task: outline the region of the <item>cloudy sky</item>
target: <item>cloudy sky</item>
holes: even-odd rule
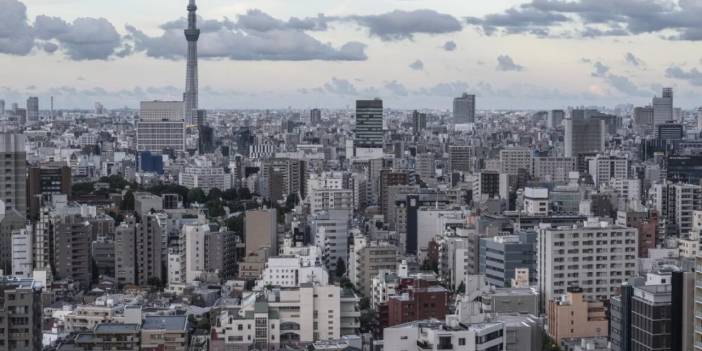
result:
[[[199,43],[201,106],[205,108],[294,108],[351,106],[356,98],[382,97],[390,108],[449,108],[452,98],[464,91],[479,95],[478,108],[521,108],[542,109],[581,105],[645,104],[664,86],[675,87],[677,105],[688,109],[702,105],[702,1],[694,0],[306,0],[199,0],[200,26],[203,32]],[[182,99],[185,66],[184,57],[186,43],[183,34],[186,0],[0,0],[0,98],[10,102],[23,101],[30,95],[39,95],[44,102],[53,94],[57,107],[91,107],[97,100],[109,107],[136,106],[141,99]]]

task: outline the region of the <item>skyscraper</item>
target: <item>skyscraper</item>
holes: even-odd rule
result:
[[[455,124],[459,124],[474,123],[475,117],[475,109],[476,99],[475,95],[469,95],[465,93],[460,97],[455,98],[453,104],[453,115]]]
[[[380,149],[380,155],[382,158],[382,150],[384,143],[383,118],[383,101],[379,99],[373,100],[358,100],[356,103],[356,120],[354,141],[354,145],[356,149],[356,156],[369,155],[378,156],[376,151]]]
[[[571,118],[566,119],[565,138],[565,157],[576,157],[580,154],[591,153],[596,153],[604,150],[606,137],[606,126],[603,120],[591,118],[588,116],[582,116],[578,113],[582,110],[574,110]]]
[[[552,129],[557,128],[561,126],[562,122],[565,118],[565,111],[561,110],[553,110],[549,112],[547,123],[547,127]]]
[[[654,126],[668,122],[674,120],[673,103],[673,92],[672,88],[664,88],[661,97],[654,97],[652,102],[653,108],[653,118]]]
[[[32,123],[30,122],[35,122],[39,120],[39,101],[38,97],[29,97],[27,100],[26,106],[27,112],[27,122]]]
[[[321,110],[319,109],[312,109],[310,112],[310,124],[313,126],[317,126],[317,125],[321,124],[322,120]]]
[[[4,203],[7,209],[15,208],[22,216],[26,216],[27,202],[26,196],[27,188],[27,173],[25,143],[26,137],[22,134],[0,134],[0,155],[5,161],[4,166],[0,167],[0,171],[4,175],[0,181],[0,188],[4,189],[0,198]]]
[[[197,120],[198,100],[198,63],[197,42],[201,31],[197,27],[197,8],[195,0],[190,0],[189,4],[187,8],[188,14],[188,27],[185,31],[185,36],[188,43],[186,78],[186,87],[183,99],[185,104],[185,123],[192,124]]]
[[[0,100],[0,116],[4,116],[5,114],[5,100]]]
[[[177,101],[155,101],[151,102],[142,102],[140,112],[139,120],[137,123],[137,151],[149,151],[153,153],[161,153],[165,149],[169,149],[177,152],[184,150],[184,127],[183,102]]]

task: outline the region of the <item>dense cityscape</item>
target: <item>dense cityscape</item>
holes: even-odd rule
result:
[[[676,89],[660,86],[647,104],[636,106],[623,101],[615,107],[573,107],[515,110],[481,108],[481,91],[467,91],[445,99],[445,108],[393,108],[380,95],[348,100],[347,108],[319,107],[278,109],[208,109],[200,102],[200,79],[198,49],[202,23],[195,0],[189,0],[178,29],[185,59],[182,100],[155,95],[134,107],[108,108],[96,100],[93,108],[55,108],[55,99],[30,95],[14,101],[0,95],[0,209],[0,350],[321,351],[577,351],[702,350],[702,142],[702,110],[679,107]],[[499,57],[499,63],[522,70],[510,57]],[[593,77],[612,77],[608,68],[598,68]],[[39,18],[33,28],[41,39]]]

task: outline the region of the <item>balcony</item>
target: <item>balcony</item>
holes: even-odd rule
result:
[[[426,341],[419,341],[418,339],[417,344],[418,348],[424,350],[431,350],[433,349],[433,345]]]

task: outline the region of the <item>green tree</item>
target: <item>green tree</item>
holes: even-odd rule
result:
[[[94,187],[94,183],[90,182],[88,183],[77,183],[72,185],[72,194],[80,196],[81,195],[87,195],[92,193],[95,191]]]
[[[163,288],[165,286],[164,285],[160,278],[156,277],[151,277],[147,280],[147,284],[153,289],[150,290],[155,291],[157,291]]]
[[[544,335],[543,341],[542,346],[543,344],[543,350],[546,351],[560,351],[560,348],[556,342],[552,339],[546,335]]]
[[[209,200],[206,204],[208,216],[211,218],[216,218],[225,215],[226,213],[220,200],[219,199],[215,199],[213,200]]]
[[[297,194],[289,194],[286,199],[286,207],[288,211],[288,212],[295,208],[295,206],[297,206],[299,202],[299,198],[298,198]]]
[[[346,272],[346,265],[344,261],[340,256],[337,260],[336,265],[336,269],[335,274],[336,272],[336,277],[340,278],[343,277]]]
[[[353,284],[348,278],[344,277],[340,279],[340,286],[344,289],[356,290]]]
[[[228,230],[239,234],[243,233],[244,229],[244,215],[239,215],[241,216],[236,216],[228,218],[225,222],[225,224]]]
[[[244,187],[244,188],[239,189],[238,193],[238,197],[243,200],[250,200],[252,197],[252,195],[249,189]]]
[[[431,271],[438,272],[438,263],[433,260],[426,258],[423,262],[420,268],[423,271]]]
[[[120,210],[123,211],[134,211],[135,205],[135,200],[133,192],[130,189],[125,195],[122,200],[120,204]]]
[[[220,200],[222,196],[222,192],[220,189],[216,188],[212,188],[208,193],[207,198],[207,200],[211,201],[214,200]]]
[[[360,327],[362,333],[372,332],[373,333],[377,333],[380,325],[375,310],[372,309],[370,305],[370,300],[365,297],[360,300],[359,307],[361,311],[361,315],[360,319],[361,329]]]
[[[205,194],[203,190],[199,188],[194,188],[188,191],[187,198],[189,203],[198,203],[203,204],[205,203],[207,199]]]
[[[228,201],[234,201],[238,199],[239,197],[238,192],[236,189],[232,188],[224,191],[221,196],[223,200]]]
[[[464,294],[465,292],[465,282],[462,281],[456,290],[456,293],[459,294]]]

